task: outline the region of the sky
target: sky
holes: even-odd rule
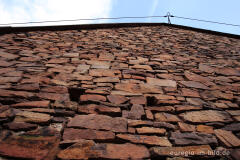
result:
[[[173,15],[182,17],[186,17],[234,24],[240,25],[240,0],[0,0],[0,24],[11,23],[39,21],[64,20],[94,18],[102,18],[134,16],[164,16],[169,12]],[[240,27],[227,26],[181,19],[171,17],[171,23],[174,24],[188,26],[229,33],[240,35]],[[33,24],[27,24],[30,25],[57,25],[78,24],[101,23],[113,23],[136,22],[145,22],[149,23],[158,22],[163,22],[167,23],[167,18],[149,18],[147,19],[128,19],[114,20],[80,21],[55,23]],[[11,25],[14,26],[21,26],[19,25]]]

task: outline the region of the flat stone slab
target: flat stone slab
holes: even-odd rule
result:
[[[150,145],[167,146],[172,146],[172,145],[166,137],[150,136],[140,135],[124,134],[119,134],[115,136],[119,137],[118,138],[129,141],[133,143],[137,143],[141,144]]]
[[[29,137],[22,136],[18,136],[16,137],[9,137],[3,141],[0,141],[0,155],[14,158],[31,159],[37,160],[41,160],[45,159],[52,160],[55,158],[55,154],[57,153],[59,141],[56,137],[52,136],[53,137],[41,137],[43,136],[37,137],[33,137],[35,136]]]
[[[174,81],[172,80],[168,80],[153,78],[147,77],[146,80],[148,84],[159,86],[170,87],[176,87],[177,85],[178,84]]]
[[[93,158],[98,159],[96,158],[117,159],[142,159],[150,157],[150,155],[148,149],[144,146],[140,145],[136,145],[128,143],[122,144],[116,144],[106,143],[108,144],[103,143],[97,144],[93,142],[95,141],[89,140],[82,140],[82,141],[75,144],[71,146],[66,149],[59,152],[58,157],[59,158],[64,160],[73,159],[86,159]]]
[[[216,129],[218,130],[214,130],[215,135],[218,137],[221,142],[225,144],[225,146],[230,147],[239,147],[240,145],[240,139],[235,136],[231,131],[221,130],[223,129]]]
[[[124,118],[118,118],[120,117],[114,118],[108,116],[102,115],[89,114],[91,115],[78,115],[71,119],[67,126],[69,127],[84,128],[100,130],[107,130],[115,132],[127,132],[127,120]]]
[[[227,112],[214,110],[205,110],[203,111],[196,111],[188,112],[180,114],[181,117],[187,121],[194,122],[202,123],[209,122],[227,122],[232,121],[231,117],[230,116]]]
[[[89,129],[78,129],[70,128],[66,128],[64,131],[63,135],[63,139],[64,141],[71,140],[85,139],[92,140],[90,139],[97,140],[108,140],[113,139],[115,138],[115,134],[113,132],[109,131],[100,131]]]
[[[176,132],[172,132],[171,135],[170,140],[171,140],[177,145],[195,145],[212,144],[216,144],[218,143],[216,137],[215,137],[211,134],[201,133],[195,132],[187,133]]]

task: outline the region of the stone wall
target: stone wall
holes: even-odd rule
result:
[[[0,159],[16,158],[33,159],[92,159],[173,159],[170,157],[183,157],[178,159],[215,158],[224,157],[228,159],[236,159],[240,157],[240,59],[240,40],[231,38],[172,27],[161,26],[127,27],[122,28],[56,31],[32,31],[21,33],[8,33],[0,36]]]

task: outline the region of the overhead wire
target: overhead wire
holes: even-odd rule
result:
[[[1,25],[12,25],[27,24],[41,23],[45,23],[60,22],[65,22],[82,21],[97,20],[108,20],[123,19],[135,19],[150,18],[155,18],[166,17],[164,16],[142,16],[138,17],[121,17],[105,18],[86,18],[86,19],[84,18],[80,19],[64,20],[59,20],[43,21],[37,21],[27,22],[11,23],[0,24]]]
[[[125,19],[136,19],[153,18],[162,18],[160,17],[166,18],[167,16],[168,20],[168,23],[172,23],[170,22],[170,18],[176,18],[189,20],[203,22],[208,23],[212,23],[221,25],[225,25],[237,27],[240,27],[240,25],[227,23],[223,22],[221,22],[206,20],[198,19],[194,18],[184,17],[172,15],[168,12],[167,15],[163,16],[148,16],[124,17],[100,18],[83,18],[79,19],[65,20],[55,20],[39,21],[21,22],[10,23],[0,24],[0,26],[4,26],[19,25],[35,24],[48,23],[68,22],[81,21],[87,21],[104,20],[108,20]]]
[[[240,27],[240,25],[233,24],[221,22],[212,21],[199,19],[193,18],[184,17],[176,16],[171,16],[177,18],[190,20],[204,22],[209,23],[213,23],[223,25],[227,25],[231,26]]]

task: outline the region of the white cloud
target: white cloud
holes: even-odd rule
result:
[[[153,16],[156,11],[156,10],[158,6],[159,0],[154,0],[152,4],[152,6],[149,13],[149,16]],[[150,22],[152,19],[149,19]]]
[[[23,22],[36,21],[41,21],[62,20],[77,19],[86,18],[109,17],[112,6],[112,0],[10,0],[12,1],[6,0],[0,0],[0,24],[7,23]],[[51,23],[43,24],[46,25],[65,24],[69,24],[92,23],[98,21],[79,21],[77,22],[71,22]],[[44,25],[42,24],[33,24],[36,25]],[[103,20],[99,22],[104,22]]]

